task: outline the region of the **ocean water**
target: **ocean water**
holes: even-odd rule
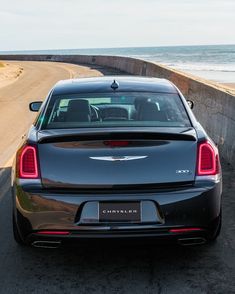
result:
[[[235,45],[210,45],[208,46],[179,46],[157,47],[143,47],[121,48],[76,49],[56,50],[19,51],[9,52],[0,52],[0,54],[14,53],[19,54],[21,53],[26,54],[77,54],[100,55],[110,55],[127,56],[157,62],[168,66],[172,68],[181,70],[211,80],[223,83],[235,83]]]

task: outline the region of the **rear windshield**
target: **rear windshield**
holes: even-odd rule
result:
[[[112,93],[100,93],[64,95],[52,96],[46,111],[44,115],[38,118],[42,121],[42,129],[63,129],[72,128],[127,127],[187,127],[191,126],[189,119],[180,97],[176,94],[156,93],[129,93],[114,92]]]

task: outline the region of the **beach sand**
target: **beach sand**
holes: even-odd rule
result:
[[[23,67],[18,64],[4,62],[0,61],[0,87],[3,87],[8,85],[16,81],[24,71]]]
[[[228,88],[230,88],[234,90],[235,90],[235,83],[222,83],[222,85]]]

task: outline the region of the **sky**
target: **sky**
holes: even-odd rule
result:
[[[98,48],[160,46],[183,45],[226,44],[235,44],[235,0],[19,0],[0,0],[0,51],[9,50],[28,50],[61,49]]]

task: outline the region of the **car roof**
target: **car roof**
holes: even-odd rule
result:
[[[178,92],[177,91],[176,87],[169,81],[165,79],[154,78],[134,76],[105,76],[101,77],[83,78],[64,80],[60,81],[54,86],[53,91],[53,95],[61,95],[83,93],[96,93],[119,92],[147,92],[170,93],[174,94]],[[111,86],[114,82],[119,86],[114,90]]]

